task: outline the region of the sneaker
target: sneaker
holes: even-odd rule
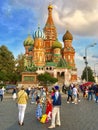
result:
[[[36,102],[31,102],[31,104],[34,104]]]
[[[23,123],[18,124],[21,126],[25,125],[24,124],[24,121]]]
[[[19,126],[20,124],[20,122],[18,121]]]
[[[47,128],[51,129],[56,127],[54,126],[52,126],[52,125]]]
[[[66,102],[69,103],[69,101]]]
[[[61,126],[61,124],[56,124],[56,126]]]
[[[77,101],[80,102],[80,100]]]

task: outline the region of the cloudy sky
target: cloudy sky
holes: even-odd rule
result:
[[[40,24],[41,29],[43,29],[47,20],[48,12],[47,8],[50,3],[53,5],[53,19],[56,27],[57,29],[59,42],[60,41],[63,45],[62,38],[67,29],[71,32],[74,38],[73,42],[73,46],[75,49],[76,53],[75,57],[76,67],[77,67],[79,76],[81,76],[81,74],[85,66],[84,59],[83,61],[83,57],[85,54],[85,48],[87,48],[87,57],[89,66],[94,70],[94,67],[97,74],[98,76],[98,4],[98,0],[89,1],[87,0],[0,0],[0,46],[5,44],[8,48],[14,55],[15,57],[19,56],[17,55],[25,52],[24,51],[23,41],[27,38],[28,34],[33,34],[36,29],[37,31],[38,24]],[[87,47],[90,45],[94,43],[97,43],[94,47]]]

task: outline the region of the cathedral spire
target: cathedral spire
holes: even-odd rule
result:
[[[52,16],[52,12],[53,8],[52,5],[49,5],[48,8],[48,18],[46,24],[46,26],[54,26],[54,24]]]
[[[57,33],[56,28],[53,21],[52,14],[53,6],[50,4],[48,7],[48,16],[47,21],[45,25],[44,30],[46,37],[47,41],[48,40],[52,39],[50,40],[55,41],[57,38]]]

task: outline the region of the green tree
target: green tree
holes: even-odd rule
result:
[[[21,81],[22,72],[24,72],[24,55],[23,54],[19,54],[15,61],[15,71],[14,78],[16,79],[16,83],[18,81]]]
[[[7,81],[11,82],[13,80],[11,79],[14,72],[15,64],[15,60],[13,55],[12,52],[10,52],[6,46],[2,45],[1,47],[0,45],[0,80],[6,82]]]
[[[95,82],[95,79],[94,78],[92,69],[89,67],[87,67],[88,77],[88,81]],[[86,80],[87,79],[86,72],[86,67],[85,67],[82,74],[81,79],[84,80],[85,79]]]
[[[57,82],[58,80],[59,79],[55,78],[48,73],[43,73],[45,74],[39,74],[37,77],[37,78],[41,85],[46,85],[47,86],[49,84],[53,84]]]

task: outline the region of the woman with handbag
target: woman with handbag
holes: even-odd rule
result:
[[[19,113],[18,114],[18,121],[19,125],[24,125],[24,117],[27,104],[28,96],[24,89],[24,87],[23,85],[17,95],[17,101]]]

